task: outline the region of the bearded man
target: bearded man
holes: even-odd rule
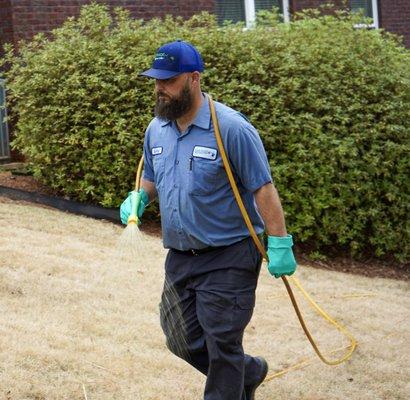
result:
[[[162,298],[161,321],[169,349],[206,376],[204,400],[254,400],[256,388],[262,383],[268,371],[268,365],[264,358],[251,356],[244,353],[242,342],[244,331],[251,318],[255,303],[255,294],[262,258],[251,237],[237,205],[218,150],[207,97],[201,90],[201,74],[204,70],[202,58],[197,49],[189,43],[180,40],[164,45],[158,49],[151,69],[141,75],[155,79],[156,99],[155,116],[146,130],[144,146],[145,165],[141,185],[141,201],[137,209],[140,218],[147,204],[158,196],[160,207],[164,247],[169,249],[165,263],[166,284]],[[257,233],[267,232],[268,240],[269,272],[277,277],[292,274],[297,266],[292,251],[292,237],[287,234],[283,212],[277,191],[273,185],[268,160],[258,132],[242,114],[216,101],[215,106],[223,142],[242,198]],[[126,224],[131,211],[130,195],[121,206],[121,220]],[[184,352],[175,339],[180,331],[184,332]],[[168,295],[170,289],[176,294],[176,304],[170,304]]]

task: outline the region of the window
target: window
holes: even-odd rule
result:
[[[245,21],[245,15],[244,0],[222,0],[216,1],[216,11],[219,24],[224,22],[222,21],[229,20],[233,22]]]
[[[363,13],[367,17],[373,19],[373,23],[370,25],[365,24],[361,24],[357,27],[370,27],[377,28],[379,27],[378,8],[378,0],[350,0],[350,7],[353,12],[359,12]]]
[[[216,10],[218,22],[221,23],[226,20],[230,20],[234,22],[245,21],[247,27],[252,26],[255,20],[256,13],[260,10],[270,10],[274,7],[278,7],[281,13],[283,14],[285,23],[289,21],[289,0],[216,0]]]
[[[279,8],[281,13],[283,12],[283,5],[282,1],[278,0],[254,0],[255,6],[255,10],[256,12],[260,10],[270,10],[274,7],[275,7]]]

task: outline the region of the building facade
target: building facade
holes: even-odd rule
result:
[[[329,0],[190,0],[177,0],[173,1],[159,0],[99,0],[99,2],[104,3],[112,7],[120,6],[128,9],[133,17],[147,19],[154,17],[162,17],[168,14],[187,18],[201,11],[206,11],[217,14],[220,23],[225,19],[236,21],[241,20],[251,25],[258,10],[265,9],[270,9],[274,6],[279,8],[286,23],[291,19],[292,13],[308,8],[316,8],[329,2]],[[92,0],[0,0],[0,46],[8,42],[17,43],[22,39],[29,39],[38,32],[46,32],[62,24],[66,18],[78,15],[81,7]],[[373,20],[372,26],[376,28],[382,28],[390,32],[403,36],[405,45],[410,48],[410,0],[332,0],[336,6],[348,5],[354,11],[362,10],[364,14]]]

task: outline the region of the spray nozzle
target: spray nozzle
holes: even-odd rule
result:
[[[139,220],[137,213],[138,207],[141,200],[141,194],[139,191],[135,190],[131,192],[131,213],[129,217],[127,222],[128,224],[133,223],[137,224],[138,226]]]

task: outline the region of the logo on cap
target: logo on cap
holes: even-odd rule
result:
[[[175,61],[175,57],[171,55],[164,53],[160,52],[162,53],[157,53],[154,59],[154,61],[161,60],[168,60],[172,62],[174,62]]]

